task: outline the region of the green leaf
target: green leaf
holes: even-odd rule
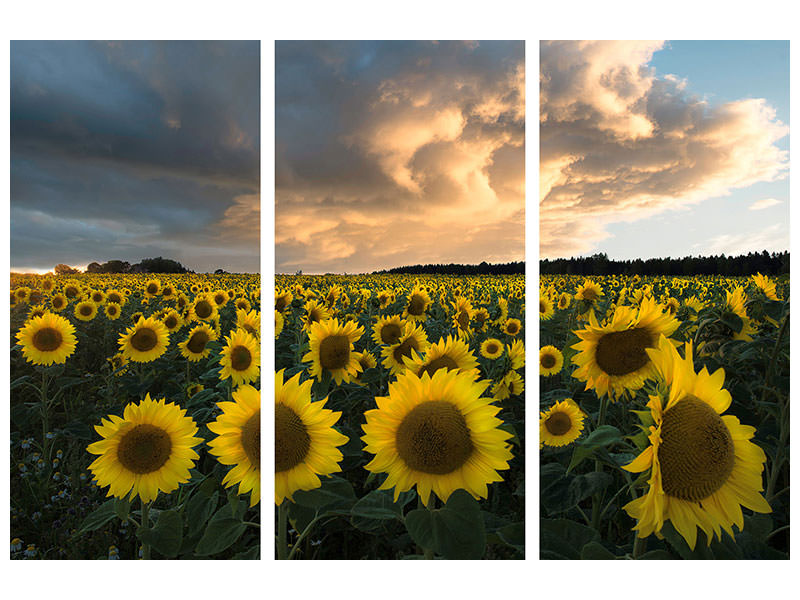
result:
[[[727,311],[721,316],[720,320],[725,326],[736,332],[742,331],[743,326],[743,322],[741,318],[736,314],[731,311]]]
[[[114,507],[115,513],[120,519],[124,521],[128,517],[130,509],[130,501],[126,498],[116,498]]]
[[[260,545],[256,545],[251,548],[245,551],[240,552],[234,555],[233,558],[235,560],[258,560],[260,557]]]
[[[486,545],[486,531],[478,502],[465,490],[457,490],[450,497],[444,507],[432,510],[418,509],[411,511],[406,517],[406,527],[414,542],[423,547],[431,550],[447,559],[479,559],[483,557]]]
[[[571,471],[587,458],[591,456],[598,448],[603,448],[622,440],[621,432],[615,427],[610,425],[602,425],[596,429],[585,439],[577,443],[569,466],[567,472]]]
[[[393,503],[393,497],[391,492],[386,490],[374,490],[356,502],[350,510],[352,524],[357,528],[366,531],[371,531],[381,527],[381,521],[398,519],[402,519],[402,503]]]
[[[209,522],[195,550],[195,554],[199,556],[205,556],[220,553],[233,545],[246,530],[246,526],[241,519],[232,518],[229,505],[224,505],[216,512]]]
[[[85,518],[74,537],[97,530],[117,517],[116,508],[116,498],[112,498],[104,503]]]
[[[155,527],[151,528],[140,528],[137,532],[137,537],[144,543],[150,544],[157,551],[167,558],[174,558],[179,552],[183,538],[183,520],[180,514],[174,510],[167,510],[160,513]]]
[[[579,559],[583,560],[613,560],[617,557],[597,541],[592,541],[582,547]]]
[[[507,525],[501,528],[496,531],[498,538],[506,544],[512,547],[524,555],[525,549],[525,527],[524,522],[518,522]]]
[[[665,550],[661,549],[657,549],[655,550],[649,551],[640,556],[638,560],[674,560],[675,558],[672,554]]]
[[[191,536],[200,531],[209,519],[217,505],[219,494],[215,491],[210,497],[205,495],[202,490],[198,490],[188,501],[185,508],[188,527],[188,535]]]
[[[313,490],[295,492],[293,496],[295,503],[304,506],[317,509],[325,508],[326,510],[330,510],[334,508],[346,510],[355,503],[356,499],[351,482],[336,476],[329,478],[324,478],[321,487]]]
[[[590,542],[599,540],[600,536],[596,530],[569,519],[540,519],[540,550],[542,554],[541,558],[570,559],[576,560],[580,558],[580,550]]]
[[[18,378],[13,381],[10,386],[10,390],[13,390],[20,385],[21,385],[31,379],[30,375],[26,375]]]

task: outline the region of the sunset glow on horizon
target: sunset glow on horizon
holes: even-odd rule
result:
[[[524,42],[277,42],[276,47],[276,203],[275,217],[276,273],[364,272],[419,263],[470,263],[524,260],[524,125]]]

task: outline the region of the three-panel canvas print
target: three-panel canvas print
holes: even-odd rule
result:
[[[789,455],[789,41],[257,41],[12,41],[10,45],[10,259],[8,420],[10,560],[669,560],[789,559]],[[539,325],[529,328],[525,301],[538,283]],[[268,410],[261,414],[262,367],[268,391]],[[526,198],[526,172],[538,194]],[[269,301],[262,325],[262,286]],[[262,480],[261,449],[269,465]]]

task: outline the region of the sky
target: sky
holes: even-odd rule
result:
[[[82,267],[93,261],[124,260],[132,263],[159,256],[176,260],[193,271],[206,272],[221,268],[230,272],[259,272],[260,183],[260,42],[153,42],[11,41],[11,193],[10,210],[11,270],[42,273],[60,263]]]
[[[524,42],[286,42],[276,42],[275,257],[277,273],[355,273],[422,263],[470,263],[524,260],[524,243]]]
[[[789,43],[772,41],[561,41],[540,43],[540,253],[543,259],[605,253],[613,259],[720,254],[734,255],[754,251],[789,250]]]

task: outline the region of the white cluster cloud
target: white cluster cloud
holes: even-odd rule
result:
[[[540,252],[542,257],[563,257],[591,251],[597,243],[608,236],[604,228],[608,223],[634,221],[668,209],[682,207],[708,198],[728,195],[734,189],[782,178],[788,174],[788,153],[779,149],[775,143],[788,133],[788,127],[776,119],[775,110],[762,99],[745,99],[713,106],[686,92],[686,82],[674,76],[658,77],[648,64],[654,52],[663,47],[663,42],[613,41],[559,41],[540,44]]]

